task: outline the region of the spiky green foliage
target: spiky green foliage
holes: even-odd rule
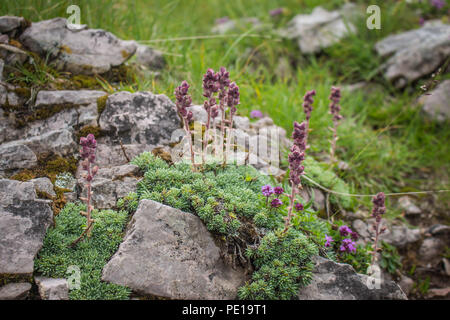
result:
[[[260,190],[262,185],[268,182],[268,177],[261,175],[255,168],[248,166],[235,166],[231,165],[224,168],[212,164],[205,167],[202,172],[193,172],[189,164],[185,163],[179,163],[169,167],[167,163],[149,153],[143,153],[131,162],[138,166],[145,172],[143,180],[137,185],[137,199],[150,199],[198,215],[203,221],[210,232],[226,235],[232,235],[236,233],[241,225],[242,219],[251,219],[260,212],[265,210],[261,201]]]
[[[94,224],[91,237],[79,243],[74,248],[70,247],[71,242],[76,239],[86,226],[85,218],[79,212],[86,210],[85,205],[80,203],[68,203],[55,218],[56,227],[49,229],[43,243],[43,247],[35,261],[35,272],[53,278],[65,278],[70,277],[67,273],[69,266],[78,266],[81,272],[80,289],[74,289],[69,292],[69,298],[75,300],[91,300],[96,299],[105,300],[129,299],[130,290],[125,287],[100,281],[102,270],[104,266],[117,249],[122,240],[124,227],[127,220],[127,213],[123,211],[116,212],[111,210],[93,211]]]
[[[318,254],[318,248],[312,241],[299,231],[291,228],[285,233],[278,231],[268,233],[262,240],[257,249],[251,249],[247,251],[247,255],[252,259],[254,264],[257,269],[253,274],[251,283],[247,283],[238,290],[238,297],[241,299],[249,299],[253,300],[268,299],[280,299],[287,300],[296,296],[300,288],[310,283],[312,276],[312,270],[314,265],[311,259],[313,256]]]

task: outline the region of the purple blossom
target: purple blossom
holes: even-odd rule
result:
[[[263,117],[263,113],[259,110],[252,110],[250,113],[250,118],[254,119],[257,118],[259,119]]]
[[[437,9],[439,10],[443,8],[446,5],[446,1],[444,0],[431,0],[430,3],[433,6]]]
[[[333,121],[337,122],[338,121],[342,119],[342,117],[339,113],[341,108],[340,108],[339,104],[341,97],[341,95],[340,88],[334,87],[332,87],[331,92],[329,98],[331,102],[329,106],[330,110],[330,114],[334,115],[333,116]]]
[[[283,8],[277,8],[269,11],[269,15],[272,17],[278,16],[282,14],[284,10]]]
[[[351,235],[350,233],[352,239],[356,241],[359,239],[359,236],[357,232],[353,231],[352,230]]]
[[[274,192],[273,188],[271,187],[273,186],[268,185],[264,185],[263,187],[262,185],[261,191],[264,196],[267,197],[271,196]]]
[[[294,206],[295,210],[298,212],[302,211],[304,208],[303,204],[299,202],[296,202]]]
[[[282,187],[278,186],[276,186],[273,190],[275,191],[273,192],[277,195],[279,195],[283,194],[284,190]]]
[[[344,225],[339,228],[339,233],[340,231],[341,236],[346,236],[352,233],[352,231],[348,226]]]
[[[333,238],[331,236],[325,235],[325,247],[331,247],[331,242],[334,242]]]
[[[218,78],[219,78],[218,74],[215,73],[213,69],[209,68],[203,77],[203,96],[207,98],[211,98],[214,93],[218,92],[219,88]]]
[[[310,90],[312,91],[308,91],[304,96],[303,101],[304,99],[303,105],[304,111],[306,118],[307,121],[309,121],[311,117],[311,114],[313,109],[312,105],[314,101],[313,98],[316,94],[316,91],[314,90]]]
[[[271,201],[271,206],[272,208],[276,208],[280,207],[283,203],[280,199],[276,198]]]
[[[345,252],[351,253],[355,253],[356,251],[356,247],[354,242],[350,239],[343,239],[340,247],[340,251]]]

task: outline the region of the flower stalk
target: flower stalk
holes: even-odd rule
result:
[[[91,204],[93,191],[92,190],[92,181],[94,177],[98,171],[98,166],[94,165],[96,158],[96,154],[97,142],[93,134],[88,134],[87,137],[82,137],[80,140],[80,144],[82,147],[80,152],[82,160],[82,169],[86,172],[82,175],[86,181],[87,197],[85,198],[79,198],[86,202],[87,208],[85,212],[81,212],[81,215],[85,216],[87,220],[87,225],[85,229],[78,239],[72,242],[71,246],[75,246],[78,242],[82,240],[85,235],[89,238],[91,235],[93,225],[95,221],[91,215],[93,208]]]

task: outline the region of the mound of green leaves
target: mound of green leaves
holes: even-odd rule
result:
[[[71,265],[80,268],[80,289],[71,289],[68,298],[76,300],[87,300],[128,299],[131,290],[125,287],[101,281],[102,269],[117,249],[123,238],[123,230],[127,220],[127,211],[116,212],[111,210],[93,211],[94,224],[91,237],[80,242],[73,249],[69,246],[84,230],[87,219],[79,214],[86,209],[85,205],[80,203],[68,203],[55,218],[56,226],[49,229],[44,240],[43,246],[35,262],[35,271],[45,276],[53,278],[67,278],[74,274],[67,273]]]
[[[261,174],[251,166],[237,166],[231,165],[224,167],[214,164],[209,164],[199,171],[193,172],[190,165],[186,163],[180,163],[170,166],[165,162],[149,153],[144,153],[131,161],[145,172],[143,180],[138,184],[137,192],[131,194],[120,201],[119,205],[135,211],[140,199],[151,199],[196,215],[202,219],[209,231],[218,235],[228,237],[239,235],[242,224],[252,224],[265,234],[257,248],[246,252],[256,268],[251,282],[243,286],[239,291],[239,299],[290,299],[296,295],[301,286],[309,283],[311,276],[311,258],[318,253],[318,245],[299,230],[292,228],[287,232],[283,233],[285,215],[288,202],[284,199],[284,204],[279,208],[270,208],[265,197],[261,193],[261,187],[271,181],[268,177]],[[316,216],[308,210],[309,214],[303,218],[310,221],[304,225],[309,225],[319,237],[323,237],[323,231],[316,228],[320,225]]]

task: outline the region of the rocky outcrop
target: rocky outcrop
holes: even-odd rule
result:
[[[382,279],[379,281],[372,279],[367,275],[357,274],[350,265],[338,263],[321,257],[314,257],[315,266],[313,273],[313,280],[308,286],[300,290],[298,296],[298,300],[393,300],[407,300],[406,296],[398,285],[391,281],[386,281]]]
[[[0,235],[0,276],[11,277],[15,278],[32,276],[33,268],[33,261],[37,253],[41,248],[46,231],[52,222],[53,214],[49,204],[50,201],[37,199],[36,194],[35,187],[32,182],[21,182],[13,180],[0,179]]]
[[[66,279],[57,279],[41,277],[35,277],[35,281],[38,287],[40,296],[42,300],[69,300],[68,294],[69,292],[69,288],[68,283]]]
[[[0,145],[0,177],[5,171],[12,170],[22,168],[31,168],[37,164],[37,158],[35,154],[29,147],[22,143],[10,143],[8,144]]]
[[[38,178],[30,180],[34,185],[36,191],[52,197],[56,197],[56,194],[54,190],[52,182],[48,178],[44,177],[40,177],[42,178]]]
[[[71,72],[75,74],[83,74],[88,75],[105,73],[113,67],[120,65],[130,58],[136,51],[136,46],[132,43],[125,41],[119,39],[109,32],[98,29],[92,29],[72,30],[67,27],[67,20],[63,18],[57,18],[33,23],[23,32],[19,39],[28,49],[43,56],[50,53],[58,69]]]
[[[0,34],[7,34],[12,37],[14,37],[23,29],[28,25],[27,21],[22,17],[10,16],[1,16],[0,19]]]
[[[26,299],[32,286],[30,285],[32,284],[25,282],[21,282],[23,283],[10,283],[0,287],[0,300],[22,300]]]
[[[117,200],[136,190],[136,186],[141,177],[139,167],[129,164],[113,167],[100,168],[95,178],[92,183],[92,188],[93,194],[92,199],[94,207],[98,209],[115,208]],[[86,191],[85,184],[80,181],[82,189],[81,195],[86,195]],[[81,175],[79,170],[78,176]]]
[[[420,240],[422,236],[422,231],[419,229],[413,229],[409,228],[405,225],[391,225],[384,220],[382,220],[381,225],[386,227],[386,231],[380,235],[380,240],[384,241],[390,244],[400,248],[404,247],[409,244],[414,243]],[[364,242],[372,241],[372,239],[375,235],[374,228],[373,230],[374,219],[368,219],[366,222],[362,220],[358,219],[354,221],[352,225],[355,231],[360,235],[361,239],[360,241],[366,241]]]
[[[104,268],[102,280],[126,286],[141,294],[176,299],[232,299],[236,297],[237,289],[246,279],[243,273],[233,269],[224,263],[220,255],[220,250],[215,243],[213,238],[200,219],[196,216],[161,204],[150,200],[141,200],[139,206],[130,223],[123,242],[115,254]]]
[[[421,28],[396,35],[391,35],[375,44],[375,48],[378,54],[382,57],[390,57],[382,67],[386,79],[394,83],[397,87],[401,88],[405,86],[409,83],[431,73],[441,66],[450,54],[450,25],[444,24],[438,21],[432,21],[427,23]]]
[[[165,95],[156,95],[150,92],[139,92],[135,93],[123,92],[118,92],[108,97],[105,109],[100,117],[99,123],[101,128],[112,136],[119,136],[124,144],[140,144],[148,147],[160,144],[166,144],[169,142],[173,132],[181,127],[181,122],[177,114],[175,106],[171,100]]]
[[[433,90],[419,99],[419,103],[423,105],[422,107],[422,111],[428,119],[430,119],[440,123],[446,122],[450,120],[450,80],[446,80],[441,83]]]
[[[286,38],[295,40],[297,43],[302,53],[316,53],[338,42],[343,38],[356,31],[355,26],[347,19],[355,9],[354,5],[350,4],[346,4],[340,11],[328,11],[320,7],[315,7],[311,14],[300,14],[295,16],[288,24],[286,28],[280,31],[280,35]]]

